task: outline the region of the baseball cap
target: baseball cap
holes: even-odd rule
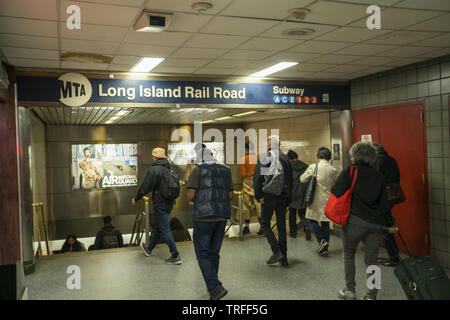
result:
[[[153,156],[157,158],[167,158],[167,156],[165,154],[165,150],[163,148],[157,147],[152,150],[152,156]]]

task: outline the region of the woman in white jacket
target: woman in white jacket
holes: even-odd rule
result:
[[[339,174],[338,170],[330,165],[329,161],[331,158],[331,151],[327,148],[321,147],[318,151],[317,156],[318,160],[317,167],[317,182],[313,201],[306,211],[306,217],[309,221],[312,229],[316,236],[318,243],[317,254],[324,256],[328,255],[328,250],[330,238],[330,234],[329,221],[325,215],[325,209],[329,196],[330,198],[331,189],[336,179]],[[314,174],[316,164],[312,164],[308,168],[300,177],[300,181],[303,183],[307,182]]]

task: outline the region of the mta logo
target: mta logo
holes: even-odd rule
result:
[[[86,96],[86,92],[84,84],[80,83],[72,82],[68,81],[58,80],[59,84],[60,92],[60,98],[64,99],[67,98],[77,97],[82,96]]]
[[[78,73],[68,73],[59,77],[58,80],[59,100],[64,104],[68,106],[75,107],[81,106],[85,104],[90,100],[92,93],[92,87],[90,81],[84,76]]]

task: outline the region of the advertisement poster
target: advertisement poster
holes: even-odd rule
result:
[[[77,144],[72,146],[72,190],[101,189],[107,188],[120,187],[137,186],[137,165],[138,161],[137,156],[137,144]]]

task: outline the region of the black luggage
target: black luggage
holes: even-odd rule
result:
[[[399,231],[398,234],[410,258],[402,259],[398,253],[399,263],[394,272],[397,278],[400,282],[406,295],[409,300],[450,300],[450,281],[445,271],[436,258],[432,256],[418,257],[413,257],[410,253]]]

